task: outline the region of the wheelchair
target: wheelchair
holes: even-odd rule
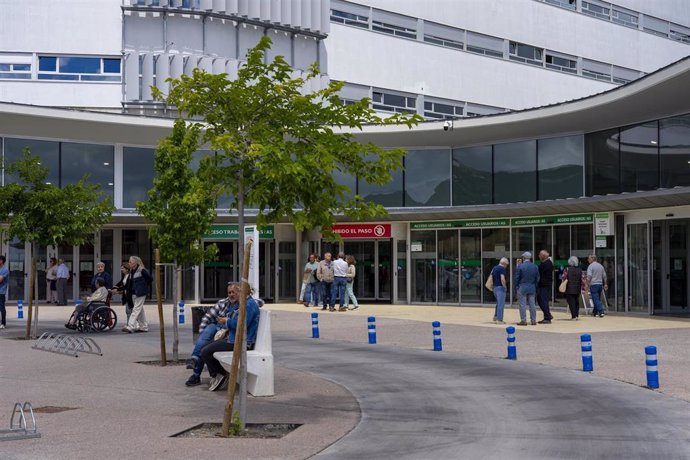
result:
[[[107,300],[104,302],[102,301],[90,302],[85,310],[78,312],[75,323],[76,329],[80,332],[106,332],[116,327],[117,323],[117,316],[115,311],[110,308],[110,302],[112,295],[109,291]],[[71,320],[75,313],[69,318]]]

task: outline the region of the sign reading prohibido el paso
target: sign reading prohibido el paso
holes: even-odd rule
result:
[[[344,238],[391,238],[391,224],[337,224],[332,227],[332,231]]]

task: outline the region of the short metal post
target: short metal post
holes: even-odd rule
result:
[[[376,331],[375,317],[369,315],[368,320],[368,343],[371,344],[377,344]]]
[[[185,304],[182,300],[178,304],[179,308],[179,312],[178,319],[179,324],[184,324],[185,322],[185,312],[184,307],[185,309]]]
[[[517,358],[516,344],[515,331],[515,326],[509,326],[505,329],[508,335],[507,339],[508,343],[507,350],[507,359],[516,360]]]
[[[646,362],[647,386],[651,389],[658,389],[659,387],[658,363],[657,358],[657,350],[656,346],[651,345],[646,347],[645,346]]]
[[[18,300],[17,301],[17,317],[18,319],[22,319],[24,318],[23,305],[23,301],[24,300],[20,299]]]
[[[433,350],[436,351],[442,351],[442,345],[440,325],[441,325],[439,321],[434,321],[433,323],[432,321],[433,333]]]
[[[312,323],[312,338],[318,338],[320,337],[319,332],[318,317],[318,313],[314,312],[311,313]]]
[[[592,351],[591,334],[581,334],[581,348],[582,354],[583,372],[593,372],[593,362]]]

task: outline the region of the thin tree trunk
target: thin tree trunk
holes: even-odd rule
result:
[[[32,255],[31,264],[32,269],[31,273],[32,273],[30,284],[30,298],[33,298],[35,288],[37,281],[37,276],[36,263],[35,256]],[[37,338],[38,334],[39,309],[40,307],[38,299],[36,299],[35,312],[33,322],[33,326],[32,331],[31,338]],[[32,252],[35,254],[36,250]]]
[[[33,314],[33,271],[34,261],[33,242],[30,245],[30,250],[29,285],[28,306],[26,330],[25,339],[27,340],[31,338],[31,329]]]
[[[173,324],[173,361],[176,362],[178,361],[178,355],[179,333],[177,310],[178,295],[178,270],[177,261],[175,260],[173,264],[172,277],[172,296],[173,306],[172,310],[173,316],[172,322]]]
[[[241,274],[242,272],[242,299],[241,308],[246,309],[246,300],[249,293],[248,273],[249,269],[249,260],[251,253],[251,244],[245,245],[245,233],[244,229],[245,221],[245,204],[244,185],[242,176],[240,176],[238,191],[238,214],[240,258],[242,261]],[[240,429],[244,429],[246,422],[247,368],[247,334],[246,319],[239,323],[243,332],[240,353],[239,384],[239,403]],[[245,286],[247,286],[247,292],[245,292]]]
[[[161,360],[161,366],[167,366],[166,345],[165,341],[164,320],[161,290],[160,256],[160,251],[157,247],[155,250],[155,260],[156,292],[160,326],[160,338]]]

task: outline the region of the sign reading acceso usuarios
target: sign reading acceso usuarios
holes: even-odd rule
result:
[[[555,224],[566,224],[593,223],[593,214],[576,214],[574,215],[566,215],[544,216],[514,218],[510,219],[506,218],[467,220],[419,222],[412,222],[410,226],[410,230],[425,230],[442,229],[465,228],[499,227],[518,226],[525,226]]]

